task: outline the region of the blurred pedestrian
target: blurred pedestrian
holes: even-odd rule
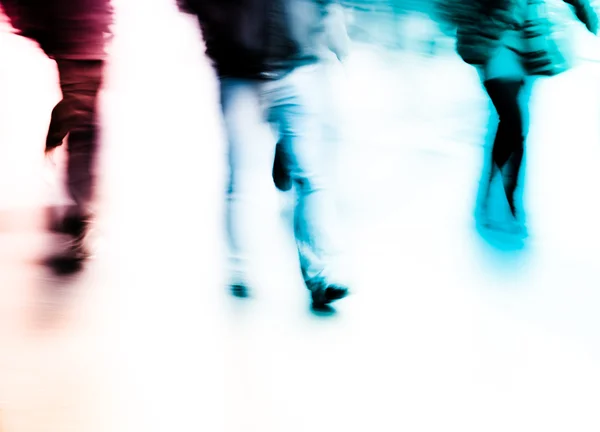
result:
[[[54,225],[53,229],[67,235],[70,239],[67,252],[73,259],[82,260],[89,256],[85,240],[94,216],[93,203],[96,180],[95,171],[99,145],[98,98],[104,77],[107,41],[110,35],[113,12],[110,0],[0,0],[5,12],[18,33],[37,42],[46,55],[56,61],[62,97],[52,111],[45,147],[46,156],[51,157],[53,152],[66,141],[67,151],[67,188],[73,203]]]
[[[325,179],[327,166],[321,155],[323,143],[321,117],[323,113],[322,97],[319,93],[322,76],[319,67],[329,0],[177,0],[181,9],[198,17],[204,38],[208,57],[212,60],[220,81],[221,105],[228,144],[229,178],[227,196],[227,225],[229,253],[229,283],[234,295],[247,296],[250,282],[248,263],[251,252],[248,239],[256,228],[253,224],[262,220],[259,192],[265,173],[271,178],[277,135],[285,142],[290,175],[297,188],[294,230],[302,274],[315,306],[320,307],[347,296],[348,290],[333,273],[332,266],[336,251],[334,207],[329,197]]]
[[[448,2],[440,0],[441,14],[456,25],[457,51],[464,61],[476,67],[486,90],[498,114],[499,123],[491,151],[491,166],[489,175],[485,180],[483,201],[480,206],[485,225],[496,227],[487,217],[491,186],[497,175],[501,176],[512,219],[509,229],[524,232],[523,215],[518,207],[515,195],[523,161],[525,137],[525,114],[519,99],[528,76],[553,76],[568,70],[572,65],[572,47],[565,43],[564,36],[556,31],[558,23],[554,22],[550,10],[551,4],[545,0],[464,0]],[[563,0],[574,8],[577,16],[593,34],[598,31],[598,17],[588,0]]]

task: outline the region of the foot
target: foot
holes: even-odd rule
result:
[[[515,235],[521,237],[527,237],[528,233],[527,226],[521,220],[515,219],[505,224],[505,231],[512,235]]]
[[[65,253],[67,257],[77,261],[83,261],[92,257],[92,254],[87,245],[91,230],[91,218],[87,217],[72,215],[68,215],[52,227],[52,231],[68,236],[65,245]]]
[[[505,234],[512,236],[516,236],[522,238],[528,237],[528,231],[526,225],[522,222],[516,219],[505,221],[500,221],[488,220],[483,226],[485,229],[493,231],[498,233]]]
[[[50,226],[50,230],[55,233],[68,235],[72,237],[77,237],[83,235],[87,231],[90,219],[89,217],[85,217],[73,214],[69,214],[67,210],[67,214],[59,218],[55,216],[52,217]]]
[[[92,255],[86,245],[86,233],[77,236],[65,235],[63,240],[59,243],[60,251],[46,259],[46,264],[56,275],[65,276],[74,274],[82,270],[84,263],[93,256]]]
[[[486,227],[490,224],[490,220],[488,211],[487,207],[481,207],[476,209],[475,214],[475,221],[477,225],[481,226]]]
[[[314,307],[324,307],[338,300],[345,298],[349,293],[349,289],[341,285],[333,284],[329,284],[323,281],[317,282],[306,282],[307,286],[311,292],[312,302]]]
[[[249,291],[247,286],[243,284],[238,283],[230,285],[231,293],[234,297],[243,298],[248,298],[249,296]]]

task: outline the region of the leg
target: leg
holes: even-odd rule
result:
[[[272,179],[267,175],[272,167],[275,142],[260,96],[260,83],[251,80],[229,79],[222,79],[220,84],[221,104],[228,145],[228,158],[229,172],[226,207],[226,230],[227,234],[229,283],[235,294],[241,295],[245,294],[245,288],[248,283],[248,271],[253,241],[258,240],[252,236],[263,218],[260,191],[262,186]]]
[[[484,199],[484,202],[487,206],[491,193],[491,188],[496,175],[501,172],[500,167],[504,164],[503,159],[505,160],[506,156],[502,154],[502,152],[506,153],[506,149],[503,144],[506,139],[506,124],[500,120],[496,133],[490,154],[490,172],[486,183]]]
[[[96,159],[98,151],[98,96],[102,83],[104,65],[103,61],[75,61],[58,59],[57,63],[62,94],[62,99],[53,110],[46,142],[46,152],[49,153],[61,144],[68,135],[67,152],[67,189],[74,203],[54,229],[70,236],[68,247],[69,256],[77,260],[86,259],[90,255],[85,246],[85,241],[93,213],[92,204],[94,196]]]
[[[338,291],[331,283],[337,276],[333,271],[333,262],[338,252],[333,231],[335,225],[333,200],[329,196],[326,179],[326,162],[324,158],[323,127],[321,119],[322,102],[319,95],[319,80],[322,76],[315,67],[299,68],[284,79],[267,86],[266,97],[270,99],[271,111],[271,120],[279,125],[289,159],[291,175],[297,187],[298,197],[295,213],[295,233],[302,273],[309,289],[320,293],[328,290],[333,297],[341,298],[348,292],[345,288]]]
[[[46,143],[46,151],[50,151],[61,144],[68,134],[67,186],[70,194],[76,205],[77,213],[82,216],[87,214],[93,198],[95,182],[95,168],[98,149],[98,96],[102,83],[104,65],[102,61],[79,61],[57,60],[60,83],[63,97],[53,110]]]
[[[484,82],[486,89],[498,113],[500,120],[498,131],[493,145],[492,156],[492,163],[494,167],[491,172],[498,171],[502,172],[503,184],[512,215],[516,217],[515,195],[521,168],[524,150],[524,132],[523,117],[519,104],[519,94],[524,84],[522,80],[509,80],[495,79]]]

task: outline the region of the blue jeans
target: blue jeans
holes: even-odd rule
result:
[[[329,198],[326,184],[327,162],[323,157],[322,94],[319,90],[323,81],[318,65],[300,67],[279,80],[262,81],[232,78],[220,79],[221,102],[228,145],[229,176],[226,213],[231,283],[247,284],[248,258],[252,252],[248,246],[248,235],[253,229],[251,221],[260,222],[260,198],[256,196],[263,181],[271,181],[271,172],[277,137],[281,135],[289,161],[290,174],[296,185],[297,197],[294,219],[294,232],[300,260],[300,265],[305,281],[320,279],[331,280],[330,265],[335,249],[332,231],[333,201]]]

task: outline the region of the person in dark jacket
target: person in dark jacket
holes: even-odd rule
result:
[[[206,51],[214,66],[220,81],[221,105],[228,144],[229,168],[227,211],[227,226],[229,250],[229,283],[235,295],[247,296],[250,282],[248,264],[252,234],[262,219],[259,192],[264,180],[270,178],[277,137],[282,136],[289,158],[289,171],[297,189],[298,198],[295,210],[295,235],[303,278],[311,293],[314,306],[320,307],[345,297],[349,292],[333,271],[333,262],[337,256],[332,201],[328,196],[326,181],[326,164],[322,157],[322,96],[319,66],[325,31],[328,0],[179,0],[180,8],[198,18],[205,41]]]
[[[569,54],[566,49],[553,42],[552,30],[546,10],[545,0],[462,0],[458,2],[441,2],[446,15],[457,27],[457,51],[464,61],[476,67],[486,90],[498,114],[499,123],[491,151],[491,167],[489,175],[485,180],[483,200],[481,204],[482,217],[485,225],[495,228],[495,224],[488,218],[488,208],[491,186],[497,174],[501,175],[511,215],[513,219],[508,228],[513,231],[524,233],[524,226],[515,195],[518,184],[524,152],[525,135],[524,116],[519,99],[527,76],[545,75],[550,76],[561,73],[570,67]],[[563,0],[575,9],[576,16],[585,24],[589,31],[595,34],[598,30],[598,16],[588,0]],[[542,16],[534,15],[541,10]]]
[[[41,48],[57,65],[62,98],[53,109],[46,141],[45,151],[48,156],[67,139],[67,187],[74,204],[53,228],[72,237],[70,251],[77,260],[88,257],[84,242],[93,214],[92,207],[95,182],[94,170],[98,151],[98,96],[103,82],[106,54],[106,46],[113,17],[113,10],[110,0],[0,0],[1,4],[13,27],[21,35],[37,42]]]

